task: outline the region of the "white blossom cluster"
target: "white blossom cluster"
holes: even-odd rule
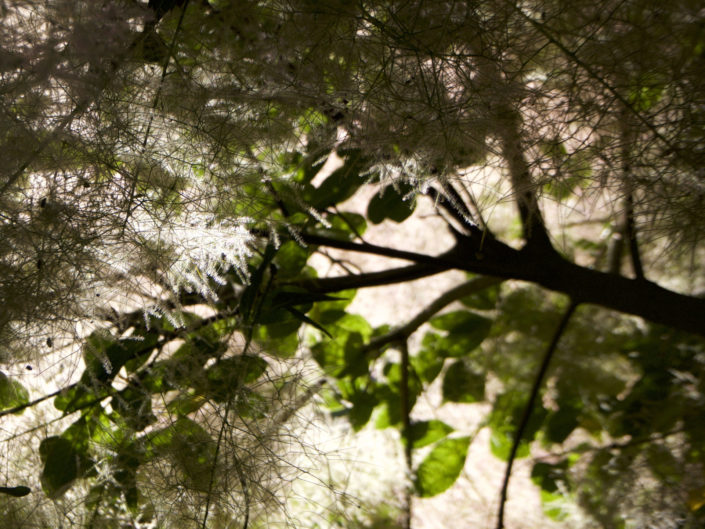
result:
[[[217,220],[213,215],[197,212],[189,213],[177,221],[171,220],[165,223],[160,223],[146,211],[142,210],[132,218],[130,223],[133,230],[144,243],[143,249],[155,251],[155,257],[159,257],[159,268],[164,280],[172,292],[177,293],[181,291],[196,292],[211,300],[218,297],[209,284],[211,280],[221,285],[226,284],[225,271],[231,268],[242,277],[247,276],[247,259],[253,254],[250,245],[253,241],[253,236],[245,226],[251,219],[239,219]],[[129,254],[122,257],[129,259]]]

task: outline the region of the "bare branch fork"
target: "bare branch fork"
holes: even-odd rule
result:
[[[594,304],[625,313],[642,317],[650,321],[699,335],[705,337],[705,299],[685,295],[668,290],[650,281],[631,279],[577,265],[552,252],[517,250],[495,239],[486,239],[481,247],[477,237],[461,237],[453,249],[437,256],[416,253],[365,243],[357,243],[314,234],[303,233],[300,238],[306,243],[407,260],[437,271],[455,269],[502,278],[527,281],[567,295],[578,302]],[[355,275],[345,279],[345,288],[356,288]],[[362,273],[360,282],[363,287],[370,277]],[[422,273],[420,268],[408,268],[404,272]]]

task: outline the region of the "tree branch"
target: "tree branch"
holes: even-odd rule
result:
[[[651,321],[705,337],[705,299],[684,295],[668,290],[648,281],[631,279],[579,266],[566,260],[551,250],[517,250],[495,239],[477,241],[471,237],[465,237],[451,250],[438,256],[432,256],[382,247],[365,243],[357,243],[316,235],[301,234],[301,238],[307,243],[403,259],[445,270],[455,269],[507,279],[524,280],[567,295],[578,302],[595,304],[624,313],[642,317]]]
[[[390,269],[383,271],[323,278],[308,278],[289,283],[289,285],[301,287],[311,292],[322,293],[339,292],[343,290],[372,287],[406,282],[434,275],[449,270],[450,266],[432,266],[425,264],[414,264],[405,267]]]
[[[509,177],[522,226],[523,236],[527,248],[544,251],[553,250],[549,235],[542,216],[527,160],[522,146],[521,117],[507,94],[512,93],[513,86],[503,77],[498,65],[480,54],[478,58],[478,71],[484,78],[484,82],[491,86],[490,109],[494,132],[499,140],[502,156],[507,162]]]
[[[630,189],[625,199],[625,235],[629,246],[632,266],[636,279],[645,279],[645,277],[639,249],[634,220],[633,201],[633,194]]]
[[[448,253],[437,257],[424,254],[396,249],[363,242],[359,243],[320,235],[305,233],[299,234],[301,240],[308,244],[331,247],[341,249],[405,260],[438,268],[453,268],[457,267],[458,263],[448,258]]]
[[[630,125],[630,116],[627,109],[623,108],[619,122],[621,141],[621,158],[622,162],[621,175],[625,193],[624,206],[624,234],[629,247],[633,271],[637,279],[645,279],[642,263],[638,246],[634,216],[634,206],[631,169],[631,146],[633,139],[632,129]]]
[[[577,303],[572,301],[564,314],[554,335],[547,349],[534,381],[529,397],[529,399],[524,409],[507,462],[500,497],[500,502],[498,514],[497,529],[504,529],[504,511],[507,495],[508,486],[514,461],[524,433],[526,429],[541,387],[557,345],[566,328],[570,318],[577,307]]]

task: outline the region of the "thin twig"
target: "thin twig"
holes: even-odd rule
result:
[[[572,301],[563,316],[555,333],[547,349],[533,384],[528,401],[524,409],[508,459],[506,467],[500,495],[500,502],[498,514],[497,529],[504,529],[504,513],[508,487],[514,461],[521,442],[522,438],[532,414],[534,405],[538,397],[539,391],[558,343],[566,328],[568,323],[578,304]]]
[[[633,202],[633,193],[629,190],[625,199],[625,226],[624,226],[626,238],[629,245],[631,261],[634,273],[636,278],[641,280],[645,279],[644,272],[639,250],[634,219]]]
[[[657,127],[653,124],[636,109],[618,90],[605,80],[603,76],[577,56],[576,52],[572,51],[556,37],[549,32],[545,25],[530,17],[518,6],[512,5],[515,11],[532,25],[550,42],[558,48],[561,52],[611,93],[619,102],[626,109],[643,124],[649,129],[651,133],[663,143],[671,152],[678,152],[678,149],[659,131]]]
[[[212,463],[207,493],[205,510],[202,525],[202,529],[206,529],[206,525],[209,514],[211,504],[213,488],[215,482],[216,472],[216,468],[221,446],[223,434],[227,423],[227,417],[229,413],[232,400],[228,400],[224,412],[224,418],[219,431]]]
[[[627,449],[641,445],[652,443],[665,440],[672,436],[680,434],[686,431],[686,427],[680,426],[677,428],[662,433],[651,434],[621,442],[616,441],[605,445],[593,446],[588,448],[581,446],[579,450],[574,449],[569,449],[559,452],[554,452],[533,458],[534,461],[549,461],[568,456],[572,454],[585,454],[593,452],[608,451]]]
[[[402,430],[402,437],[404,446],[407,480],[405,484],[404,529],[411,529],[412,507],[412,476],[413,470],[411,428],[411,400],[409,388],[409,372],[410,370],[408,344],[406,340],[400,340],[401,368],[400,395],[403,425]]]
[[[435,204],[441,208],[460,224],[465,229],[471,234],[479,234],[481,230],[474,223],[471,218],[467,216],[463,208],[458,204],[456,204],[457,200],[448,197],[433,187],[429,187],[427,193],[433,200]]]
[[[461,267],[462,263],[456,259],[452,259],[452,255],[448,252],[438,256],[434,256],[377,245],[369,243],[360,243],[309,233],[301,233],[299,238],[307,244],[332,247],[340,249],[347,250],[405,260],[418,263],[439,267],[447,266],[449,268]],[[256,230],[252,230],[253,234],[260,235]]]
[[[645,279],[637,238],[634,216],[634,204],[632,184],[631,165],[630,161],[631,157],[630,149],[633,135],[631,130],[629,116],[625,107],[620,118],[622,162],[621,175],[625,193],[624,206],[624,234],[629,246],[632,267],[636,278],[641,280]]]
[[[167,74],[170,61],[173,56],[177,37],[182,26],[185,14],[190,0],[186,0],[182,8],[175,31],[171,40],[168,52],[165,58],[158,86],[152,102],[152,111],[157,108]],[[131,184],[129,196],[127,204],[127,213],[123,225],[124,230],[133,212],[133,207],[137,185],[138,174],[136,174]],[[140,158],[144,155],[151,131],[154,120],[154,113],[151,113],[146,128],[142,144],[142,150]],[[149,31],[155,31],[154,26]]]
[[[395,342],[403,342],[424,323],[428,321],[431,317],[448,305],[462,298],[476,293],[503,282],[503,279],[489,276],[482,276],[484,277],[474,278],[449,290],[437,298],[433,301],[406,324],[384,335],[378,337],[370,341],[364,348],[365,352],[379,351],[385,346]]]

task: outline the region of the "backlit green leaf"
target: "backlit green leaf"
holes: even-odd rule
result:
[[[492,320],[478,315],[468,311],[455,311],[432,318],[429,323],[435,328],[449,332],[448,339],[452,341],[455,337],[459,338],[466,355],[482,343],[489,333],[492,325]]]
[[[410,438],[414,449],[420,448],[431,444],[445,437],[454,430],[452,427],[441,421],[437,420],[432,420],[428,421],[423,421],[415,422],[411,425],[410,432]]]
[[[461,299],[461,303],[467,307],[482,310],[490,310],[495,308],[499,294],[499,285],[495,285],[481,291]]]
[[[339,203],[351,197],[360,186],[365,183],[365,179],[359,175],[365,168],[366,160],[361,151],[356,149],[352,149],[345,152],[338,153],[345,156],[345,161],[343,166],[333,172],[323,181],[319,187],[312,191],[308,199],[315,209],[322,210]]]
[[[398,223],[402,222],[412,214],[415,206],[415,199],[404,199],[413,191],[413,187],[407,183],[400,183],[396,186],[390,185],[385,187],[376,194],[368,204],[367,213],[368,218],[372,223],[377,224],[388,218]]]
[[[1,372],[0,373],[0,410],[4,410],[27,404],[29,401],[29,392],[18,381],[10,379],[8,376]]]
[[[471,403],[484,400],[485,392],[485,377],[484,373],[480,373],[471,368],[465,360],[459,360],[450,365],[444,376],[442,388],[443,399],[450,402]]]
[[[567,480],[566,473],[569,465],[568,460],[564,460],[556,464],[552,464],[541,462],[534,464],[531,474],[532,481],[543,489],[548,492],[554,492],[558,490],[559,482],[563,482]]]
[[[410,356],[410,362],[416,372],[421,380],[426,383],[429,384],[435,379],[440,372],[443,366],[443,357],[438,354],[432,349],[424,348],[415,354]]]
[[[51,498],[56,498],[60,496],[69,488],[73,481],[79,477],[82,471],[80,454],[69,440],[62,437],[54,436],[46,438],[42,441],[39,448],[40,456],[44,466],[41,476],[42,489]]]
[[[424,459],[419,466],[416,473],[415,486],[417,492],[420,497],[430,497],[440,494],[452,486],[463,469],[470,441],[469,436],[453,439],[447,439],[440,441]]]
[[[561,406],[559,410],[550,414],[547,421],[545,430],[547,439],[554,443],[562,443],[579,424],[579,415],[580,411],[577,407],[567,405]]]
[[[509,458],[513,444],[513,439],[509,433],[502,431],[493,429],[491,433],[490,442],[490,448],[493,455],[503,461],[507,461]],[[529,455],[529,448],[528,443],[522,441],[519,445],[515,458],[518,459],[526,457]]]

